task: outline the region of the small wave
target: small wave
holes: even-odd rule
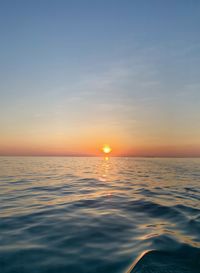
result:
[[[184,246],[184,247],[176,251],[162,251],[154,250],[148,251],[142,254],[132,265],[127,272],[128,273],[185,273],[200,273],[200,262],[199,258],[200,254],[200,249],[193,248],[188,246]]]
[[[139,200],[135,200],[131,201],[126,204],[126,209],[135,212],[140,212],[144,214],[150,215],[151,217],[160,218],[168,218],[170,219],[175,218],[181,220],[185,220],[185,218],[184,214],[180,211],[176,209],[176,206],[167,206],[148,200],[141,199]]]

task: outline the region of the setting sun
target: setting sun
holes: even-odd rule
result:
[[[105,154],[109,154],[112,150],[110,146],[108,145],[104,145],[102,149]]]

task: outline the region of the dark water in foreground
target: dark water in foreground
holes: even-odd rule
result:
[[[124,273],[134,267],[132,273],[156,272],[165,273],[169,272],[192,273],[200,272],[200,159],[154,159],[112,158],[108,160],[101,158],[22,158],[0,157],[0,273],[99,273]]]

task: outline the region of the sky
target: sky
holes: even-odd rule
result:
[[[105,144],[112,146],[112,155],[139,156],[200,156],[200,0],[186,0],[74,0],[0,0],[0,155],[99,155],[101,147]]]

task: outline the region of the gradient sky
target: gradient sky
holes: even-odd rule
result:
[[[200,1],[186,0],[134,0],[53,0],[0,0],[0,155],[98,155],[103,143],[112,145],[114,155],[200,156]]]

